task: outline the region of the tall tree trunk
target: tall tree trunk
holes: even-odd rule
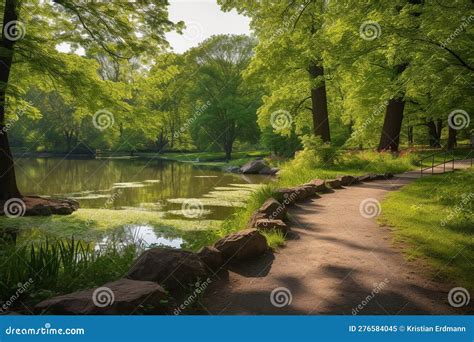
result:
[[[14,28],[15,24],[10,22],[18,20],[17,11],[17,0],[6,0],[4,4],[4,9],[1,45],[2,53],[0,57],[0,200],[6,200],[12,198],[18,198],[22,196],[17,186],[14,168],[14,163],[9,144],[6,125],[5,110],[6,92],[10,74],[10,69],[12,65],[14,41],[10,40],[6,34],[5,27],[9,22],[11,26],[9,32],[15,32]]]
[[[393,152],[397,152],[399,148],[401,130],[404,114],[405,101],[402,96],[397,96],[390,99],[387,107],[380,139],[378,149],[380,151],[389,150]],[[395,77],[397,77],[404,72],[408,65],[407,63],[406,63],[395,66]]]
[[[448,136],[447,149],[450,150],[455,149],[453,148],[457,146],[457,130],[454,129],[449,126]]]
[[[397,96],[391,99],[390,98],[387,108],[378,149],[378,151],[389,150],[393,152],[397,152],[399,148],[400,135],[404,114],[405,100],[404,102],[403,96]],[[409,64],[410,63],[402,63],[394,67],[395,75],[395,79],[405,71]],[[408,3],[414,5],[419,4],[423,4],[423,0],[408,0]],[[410,14],[415,17],[419,17],[422,12],[414,12]],[[401,7],[397,7],[400,13]]]
[[[320,137],[325,142],[331,142],[328,114],[327,96],[326,92],[325,81],[321,85],[317,87],[312,87],[311,91],[312,107],[313,124],[314,134]],[[324,77],[324,67],[315,64],[311,64],[308,70],[310,75],[313,80],[320,76]]]
[[[407,130],[408,142],[411,147],[414,143],[414,128],[411,124],[410,127],[409,125]]]
[[[401,129],[403,120],[403,114],[404,110],[405,102],[402,98],[398,97],[390,99],[387,108],[386,112],[380,140],[378,148],[378,151],[384,151],[388,150],[393,152],[397,152],[399,147]]]
[[[441,145],[440,138],[441,140],[442,123],[439,119],[436,125],[434,121],[430,120],[427,124],[429,136],[429,143],[430,147],[440,148]]]

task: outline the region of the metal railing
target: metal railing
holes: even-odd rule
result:
[[[453,150],[445,150],[436,152],[419,160],[420,166],[420,175],[423,177],[424,171],[431,170],[431,173],[433,176],[435,167],[443,165],[443,173],[448,172],[454,172],[455,168],[455,160],[466,160],[470,159],[470,163],[472,168],[474,155],[472,147],[464,158],[456,159],[455,155]],[[424,168],[423,162],[428,159],[431,159],[431,166],[426,167]],[[436,157],[442,155],[443,157],[443,162],[436,163]],[[448,165],[448,170],[446,170],[447,164],[450,164],[450,168]]]

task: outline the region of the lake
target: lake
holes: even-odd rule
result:
[[[79,201],[82,215],[102,215],[97,221],[110,220],[110,227],[94,229],[94,224],[87,226],[98,245],[106,244],[111,238],[130,239],[138,239],[148,245],[165,245],[173,247],[199,247],[200,242],[207,233],[207,222],[213,222],[212,227],[216,227],[216,223],[226,219],[238,208],[244,206],[250,194],[263,184],[273,181],[268,176],[231,174],[207,168],[196,167],[189,163],[183,163],[154,159],[109,159],[79,160],[47,158],[19,158],[16,167],[18,185],[24,195],[35,195],[57,197],[68,197]],[[59,234],[78,234],[83,238],[90,233],[81,226],[74,232],[74,227],[78,218],[74,214],[69,227]],[[49,218],[39,224],[41,233],[46,235],[58,232],[49,228],[51,220],[59,220]],[[117,215],[126,214],[128,221],[117,225]],[[22,236],[39,235],[28,230],[19,232]],[[59,219],[67,224],[67,217]]]

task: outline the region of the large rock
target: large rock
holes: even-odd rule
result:
[[[247,225],[247,228],[255,228],[256,221],[262,219],[272,219],[283,220],[286,216],[288,209],[286,205],[282,204],[275,199],[271,197],[265,201],[263,205],[253,214]]]
[[[260,169],[259,174],[264,175],[274,175],[279,172],[279,169],[277,168],[271,168],[267,166],[265,166],[261,171]]]
[[[359,182],[369,182],[375,180],[375,175],[371,174],[365,174],[367,175],[358,176],[357,178]]]
[[[288,208],[273,198],[268,198],[259,209],[258,212],[265,214],[266,217],[270,219],[276,219],[283,220],[286,216],[288,209]]]
[[[264,169],[268,167],[265,162],[264,160],[255,160],[247,163],[241,167],[241,172],[244,174],[258,174]]]
[[[241,173],[241,168],[237,166],[231,166],[229,167],[224,170],[225,172],[236,173]]]
[[[312,197],[317,197],[315,187],[310,184],[303,184],[305,185],[289,188],[280,188],[275,191],[275,195],[278,199],[283,205],[289,205],[293,204],[297,202],[302,202]]]
[[[225,259],[232,262],[244,260],[258,257],[264,253],[268,248],[266,238],[255,229],[246,229],[226,236],[215,243],[214,247],[221,251]]]
[[[139,281],[127,279],[120,279],[120,280],[106,284],[101,287],[59,296],[41,302],[35,306],[35,312],[59,315],[125,315],[142,312],[144,307],[154,313],[168,313],[165,303],[168,296],[163,288],[157,283],[146,281]]]
[[[332,179],[334,180],[327,180],[326,183],[333,189],[341,189],[342,187],[341,181],[337,179]]]
[[[327,185],[325,180],[318,179],[314,179],[308,184],[312,184],[314,187],[316,192],[320,192],[323,193],[328,191],[329,190],[330,190]]]
[[[358,179],[355,177],[349,175],[345,175],[337,178],[337,180],[339,180],[342,186],[349,186],[358,183]]]
[[[15,199],[11,199],[7,201],[0,201],[0,216],[4,215],[21,216],[39,216],[62,215],[70,215],[79,208],[79,204],[77,201],[69,199],[51,199],[32,196]]]
[[[256,228],[261,231],[265,231],[278,230],[285,234],[288,232],[288,226],[281,220],[262,219],[258,219],[255,224],[255,228]]]
[[[212,246],[208,246],[201,248],[197,253],[197,254],[201,260],[211,271],[216,272],[220,270],[224,264],[225,260],[224,259],[221,251]]]
[[[197,254],[187,251],[176,249],[156,247],[146,251],[136,260],[127,274],[127,278],[135,280],[148,281],[153,281],[159,283],[172,293],[179,293],[186,290],[187,286],[195,283],[198,279],[203,278],[206,274],[205,266]]]

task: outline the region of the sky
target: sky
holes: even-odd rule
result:
[[[166,34],[167,39],[175,52],[180,53],[184,52],[190,48],[196,46],[201,42],[213,35],[220,34],[250,34],[250,18],[240,15],[234,10],[230,12],[222,12],[216,0],[170,0],[169,15],[171,21],[184,21],[187,27],[184,31],[182,35],[172,32]]]
[[[170,0],[169,13],[170,20],[175,22],[182,21],[186,23],[186,28],[181,35],[175,32],[170,32],[165,35],[174,52],[178,53],[182,53],[195,46],[213,35],[220,34],[250,34],[250,18],[238,14],[234,9],[230,12],[222,12],[216,0]],[[63,43],[57,46],[57,49],[62,52],[70,52],[69,44]],[[80,48],[76,53],[84,56],[84,49]]]

